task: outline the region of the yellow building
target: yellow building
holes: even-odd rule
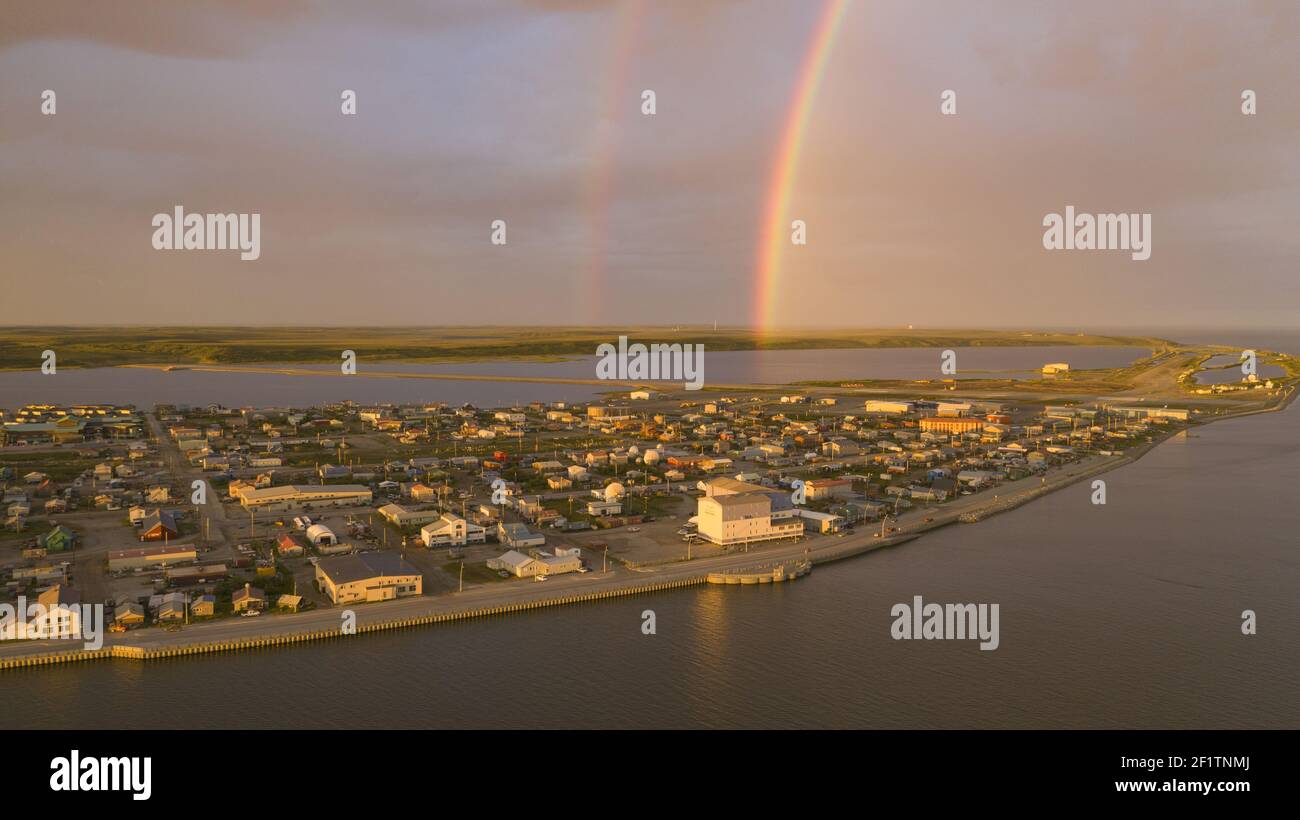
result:
[[[321,589],[336,605],[341,604],[390,600],[402,597],[422,595],[422,576],[417,568],[407,562],[397,552],[372,552],[320,559],[316,566],[316,579]]]
[[[920,419],[920,427],[921,431],[952,433],[961,433],[980,430],[987,424],[983,419],[968,417],[940,417],[936,416]]]

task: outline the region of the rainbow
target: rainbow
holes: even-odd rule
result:
[[[781,139],[768,185],[765,192],[757,260],[755,308],[754,321],[760,336],[766,335],[773,326],[783,249],[789,241],[788,210],[804,138],[813,105],[839,29],[849,4],[848,0],[826,0],[814,31],[813,37],[799,72],[799,79],[786,116]]]

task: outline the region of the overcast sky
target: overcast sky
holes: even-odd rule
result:
[[[0,323],[365,324],[751,323],[754,313],[761,221],[780,138],[821,2],[581,2],[131,2],[42,2],[0,3]],[[1300,5],[1293,2],[854,2],[843,19],[809,121],[788,215],[808,224],[808,245],[785,250],[776,312],[784,325],[1059,327],[1296,325],[1300,297]],[[1153,251],[1145,263],[1120,252],[1044,251],[1042,217],[1068,205],[1083,211],[1152,213]],[[261,213],[261,259],[241,262],[236,252],[153,250],[151,218],[177,205],[189,211]],[[340,114],[341,90],[358,92],[357,116]],[[957,116],[940,115],[940,92],[957,91]],[[508,245],[489,243],[492,220],[506,219]],[[1242,89],[1258,93],[1258,114],[1241,114]],[[656,91],[657,114],[641,115],[641,90]],[[45,88],[58,94],[54,117],[39,111]]]

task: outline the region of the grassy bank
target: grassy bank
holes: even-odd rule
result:
[[[702,344],[709,350],[877,348],[993,346],[1106,345],[1162,347],[1168,343],[1158,338],[1012,331],[962,330],[838,330],[760,335],[748,329],[684,327],[580,328],[575,327],[325,328],[26,327],[0,328],[0,369],[34,369],[40,366],[44,349],[56,351],[59,367],[100,367],[146,363],[209,364],[336,363],[344,349],[354,350],[365,361],[463,361],[502,358],[548,359],[593,354],[599,344],[615,342],[621,334],[632,342]]]

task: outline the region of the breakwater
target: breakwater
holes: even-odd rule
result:
[[[676,579],[638,584],[595,592],[581,593],[385,620],[356,626],[354,633],[346,633],[340,628],[323,629],[221,640],[215,640],[150,648],[127,644],[118,644],[95,650],[73,650],[51,653],[40,653],[0,659],[0,670],[115,658],[144,661],[247,649],[274,647],[382,631],[414,627],[459,620],[508,614],[554,606],[581,603],[688,587],[706,583],[706,574],[700,574]]]

